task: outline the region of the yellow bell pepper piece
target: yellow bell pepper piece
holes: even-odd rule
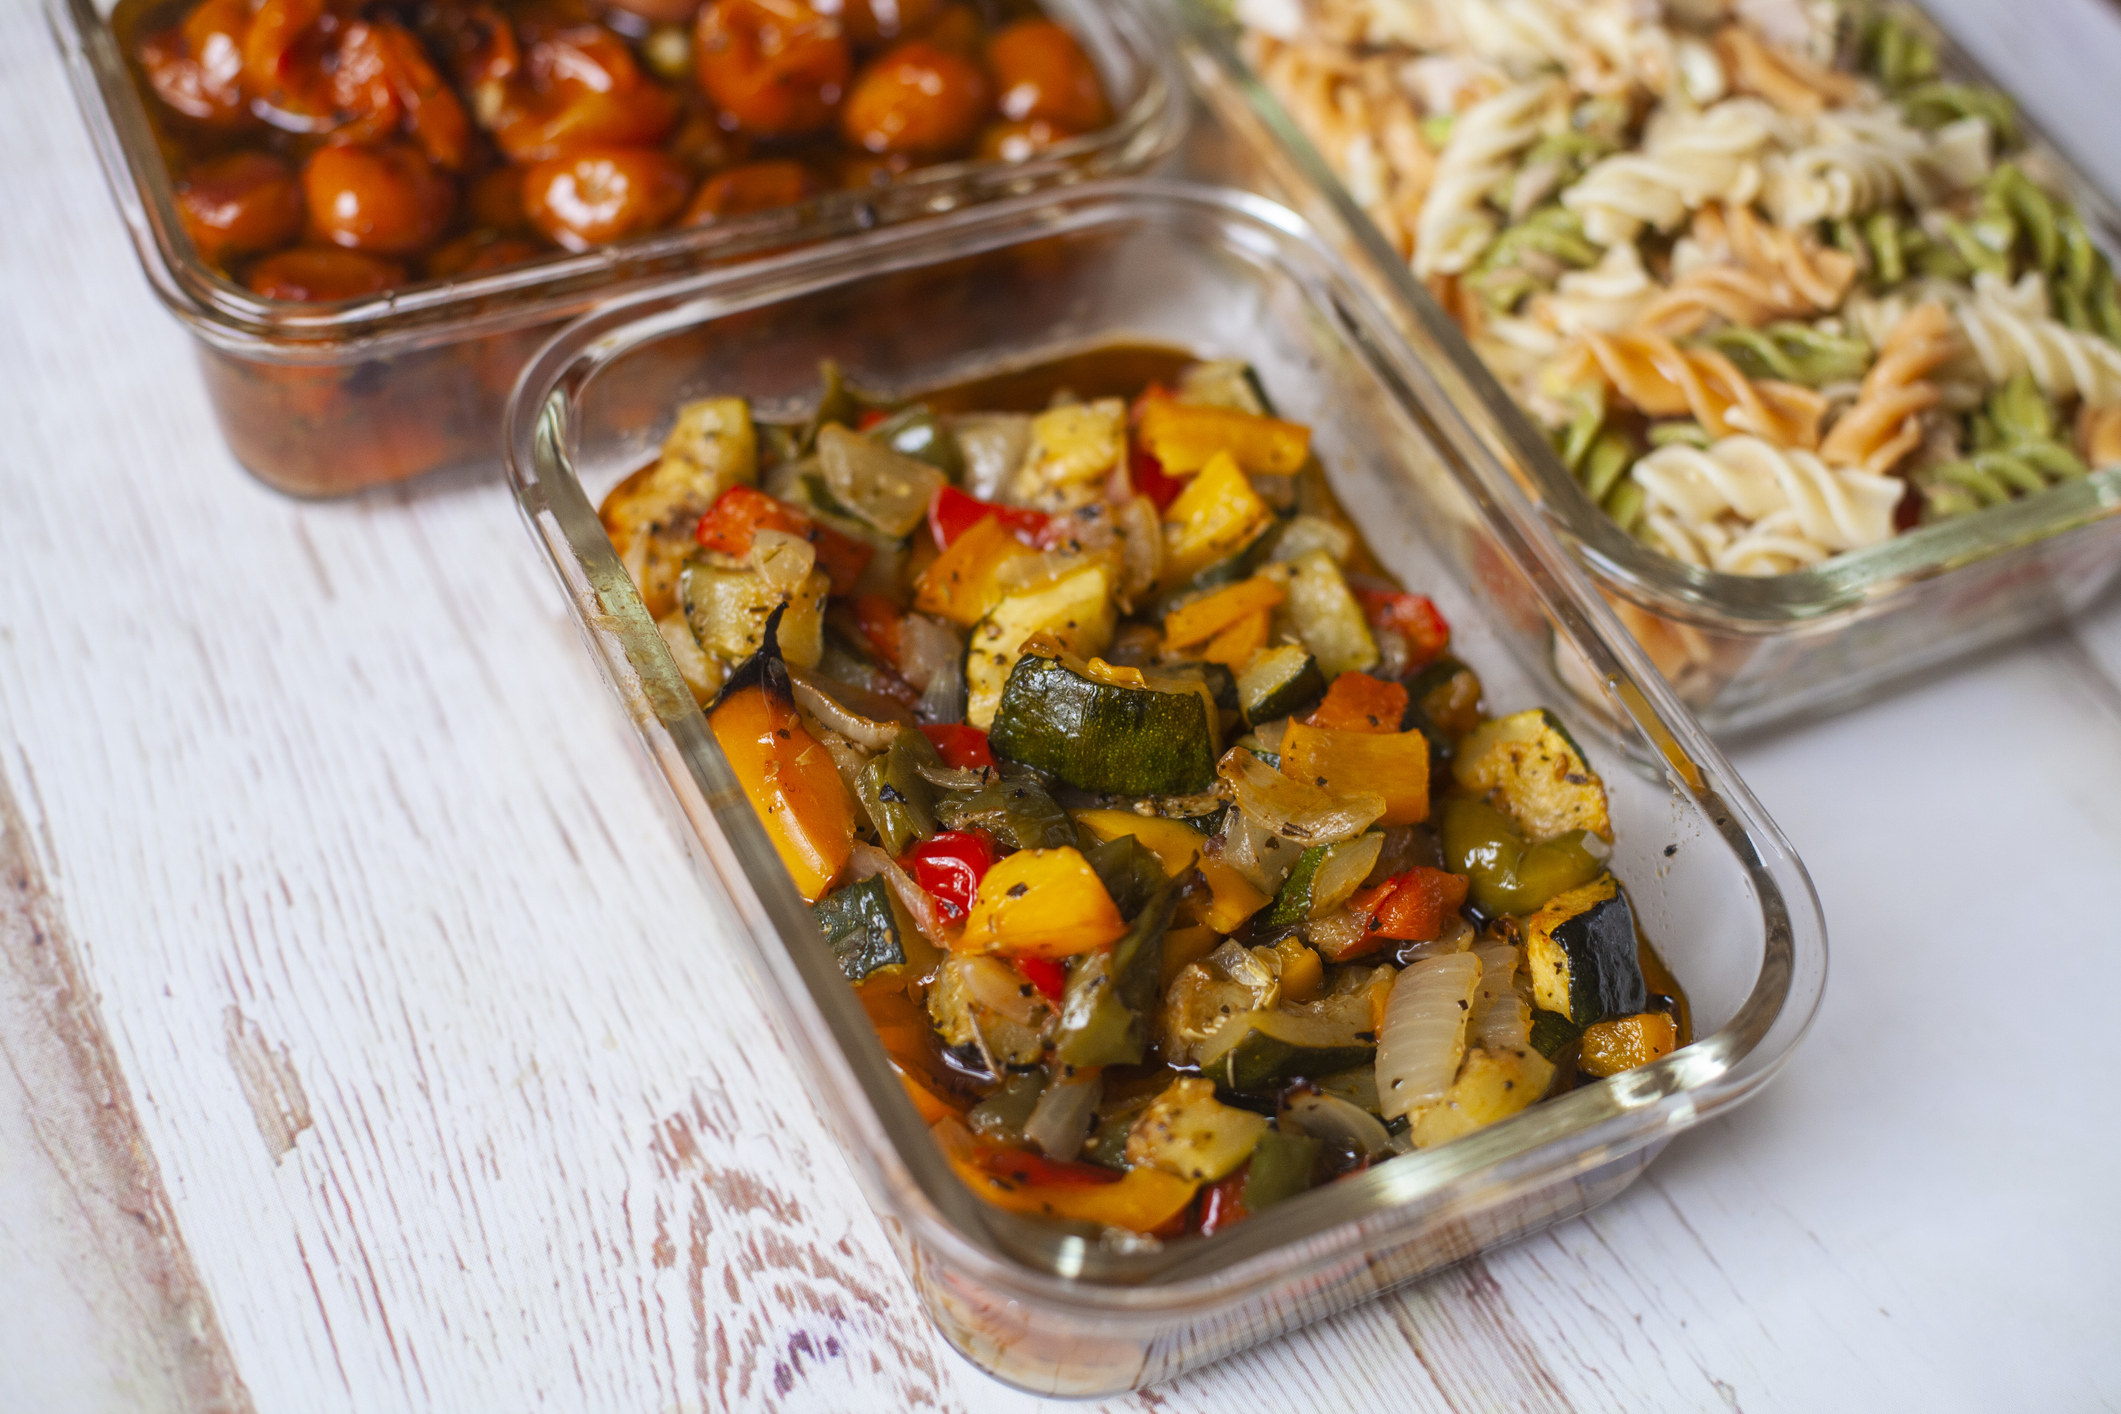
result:
[[[1015,538],[996,516],[988,516],[965,531],[926,568],[915,585],[914,608],[969,628],[985,617],[1006,594],[999,576],[1009,564],[1038,554]]]
[[[1381,824],[1394,825],[1419,823],[1427,818],[1429,801],[1429,742],[1419,731],[1385,733],[1318,727],[1291,721],[1281,744],[1281,771],[1337,795],[1371,792],[1383,796],[1387,806]]]
[[[1074,812],[1076,822],[1103,842],[1131,834],[1160,859],[1168,876],[1176,877],[1197,864],[1211,894],[1207,904],[1193,909],[1201,921],[1221,933],[1231,932],[1272,900],[1230,865],[1203,853],[1204,836],[1181,821],[1159,817],[1144,817],[1125,810],[1096,809]]]
[[[1143,446],[1156,457],[1166,474],[1184,476],[1200,470],[1218,453],[1229,453],[1245,471],[1256,474],[1290,475],[1301,469],[1308,456],[1309,429],[1300,425],[1235,409],[1158,399],[1145,403],[1138,432]]]
[[[1062,958],[1106,947],[1124,935],[1126,926],[1103,884],[1079,850],[1064,848],[1023,850],[1002,859],[982,879],[955,949],[962,952],[993,952],[1014,956]]]
[[[1663,1013],[1644,1013],[1606,1019],[1585,1029],[1579,1044],[1579,1067],[1589,1074],[1604,1077],[1651,1063],[1670,1053],[1677,1045],[1677,1027],[1673,1017]]]
[[[1236,461],[1228,452],[1218,452],[1164,512],[1165,557],[1160,582],[1167,586],[1182,584],[1212,564],[1232,556],[1252,542],[1272,519],[1272,511],[1254,490]]]

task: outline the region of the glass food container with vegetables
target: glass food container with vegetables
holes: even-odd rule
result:
[[[2091,603],[2121,570],[2121,302],[2108,254],[2118,230],[2112,207],[1918,11],[1899,4],[1648,5],[1531,3],[1510,8],[1448,0],[1386,5],[1364,0],[1179,0],[1194,65],[1215,110],[1416,314],[1422,352],[1451,369],[1465,406],[1485,408],[1486,434],[1537,495],[1627,626],[1713,730],[1742,730],[1856,701],[1895,679]]]
[[[1083,1396],[1154,1382],[1602,1200],[1626,1185],[1669,1134],[1755,1089],[1802,1033],[1823,981],[1824,936],[1802,867],[1553,546],[1502,469],[1449,431],[1400,329],[1285,210],[1236,194],[1135,183],[1076,187],[674,284],[575,325],[528,372],[511,412],[511,464],[526,512],[708,868],[731,896],[739,950],[783,1012],[818,1099],[939,1327],[975,1361],[1024,1388]],[[1550,715],[1556,635],[1609,675],[1614,730]]]
[[[1180,88],[1130,4],[833,3],[817,9],[803,0],[522,0],[505,4],[350,0],[47,0],[100,154],[155,291],[196,336],[209,393],[236,458],[270,485],[325,496],[492,456],[492,431],[522,363],[565,319],[654,274],[850,233],[1087,175],[1135,170],[1171,147],[1184,120]]]

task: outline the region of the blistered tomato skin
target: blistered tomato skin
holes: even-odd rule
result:
[[[400,264],[356,251],[325,246],[297,246],[262,258],[251,269],[246,282],[255,293],[271,299],[310,302],[336,301],[377,294],[405,281],[406,271]]]
[[[415,148],[394,144],[373,148],[329,146],[315,151],[303,168],[302,185],[312,235],[328,243],[380,255],[414,254],[434,242],[447,224],[454,205],[454,187]]]
[[[188,233],[204,258],[218,265],[232,257],[261,253],[289,243],[301,233],[304,211],[303,197],[294,174],[283,160],[264,152],[246,151],[209,159],[192,167],[178,188],[178,206]]]
[[[487,82],[482,119],[505,154],[517,163],[545,161],[589,145],[645,145],[659,142],[677,123],[682,108],[677,98],[643,74],[629,46],[616,35],[597,26],[576,26],[541,37],[523,52],[519,74]]]
[[[524,176],[523,200],[528,219],[547,238],[569,250],[580,251],[662,226],[685,205],[692,179],[680,163],[659,149],[644,147],[596,147],[533,165]]]
[[[745,164],[719,172],[703,183],[687,208],[684,218],[685,224],[701,224],[740,215],[792,205],[819,193],[823,188],[817,176],[800,162],[776,159]]]
[[[988,46],[988,60],[999,94],[1001,116],[1012,122],[1043,121],[1074,134],[1104,126],[1110,116],[1094,66],[1073,36],[1050,20],[1028,19],[1011,24],[993,37]]]
[[[790,136],[827,128],[852,76],[853,50],[838,19],[821,14],[800,0],[716,0],[701,11],[695,32],[695,67],[700,86],[732,125],[762,136]]]
[[[992,105],[992,89],[985,71],[967,56],[917,40],[897,46],[874,61],[858,79],[841,113],[841,133],[852,143],[874,153],[947,154],[967,146]]]

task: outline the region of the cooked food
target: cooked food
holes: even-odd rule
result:
[[[185,0],[122,0],[111,21],[133,58],[169,163],[183,225],[202,259],[268,298],[318,302],[370,295],[411,282],[498,270],[559,249],[581,251],[668,227],[710,224],[799,202],[828,190],[885,183],[920,166],[974,157],[1016,162],[1110,121],[1097,69],[1069,31],[1017,0],[972,5],[935,0],[503,0]]]
[[[987,1200],[1015,1212],[1163,1237],[1212,1232],[1342,1175],[1494,1124],[1580,1081],[1655,1062],[1686,1040],[1686,1002],[1638,931],[1624,888],[1607,869],[1614,832],[1603,781],[1561,721],[1536,706],[1491,718],[1435,604],[1387,579],[1332,496],[1307,428],[1276,418],[1246,367],[1123,348],[901,402],[864,394],[828,367],[818,408],[803,422],[765,422],[741,399],[707,398],[680,408],[660,458],[610,493],[602,518],[725,756],[955,1171]]]
[[[2109,263],[2071,203],[2066,175],[2025,141],[2008,97],[1941,76],[1934,33],[1909,10],[1846,0],[1235,0],[1247,54],[1264,80],[1505,384],[1546,428],[1588,495],[1637,538],[1687,564],[1742,575],[1778,575],[1881,542],[1912,527],[1996,507],[2121,462],[2121,302]]]

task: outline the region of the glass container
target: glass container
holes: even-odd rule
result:
[[[108,18],[115,0],[46,0],[47,13],[108,179],[153,290],[194,336],[209,397],[236,459],[268,485],[301,496],[329,496],[496,456],[495,432],[511,386],[529,356],[564,323],[606,298],[656,277],[778,248],[818,242],[1065,181],[1140,170],[1174,147],[1183,129],[1187,97],[1175,58],[1131,0],[1052,0],[1044,7],[1077,35],[1097,66],[1116,115],[1111,124],[1018,162],[960,161],[919,169],[886,187],[832,192],[791,207],[638,237],[582,254],[561,254],[471,277],[413,284],[375,297],[326,304],[263,299],[201,261],[178,220],[172,183],[130,61]]]
[[[1532,495],[1606,600],[1709,730],[1721,738],[1854,705],[1925,669],[2022,635],[2101,598],[2121,573],[2121,466],[2109,467],[2006,505],[1923,527],[1800,571],[1763,577],[1727,574],[1681,563],[1627,535],[1590,499],[1528,416],[1515,403],[1240,54],[1228,11],[1211,0],[1170,0],[1169,16],[1183,33],[1180,44],[1206,105],[1226,130],[1223,160],[1245,182],[1271,191],[1303,213],[1359,273],[1405,310],[1412,344],[1460,406],[1474,411],[1478,436]],[[2019,120],[2043,169],[2062,179],[2089,231],[2110,256],[2121,247],[2121,212],[2021,114]],[[1946,78],[1990,83],[1967,54],[1942,41],[1938,58]],[[1557,666],[1595,707],[1601,690],[1564,656]]]
[[[1824,924],[1803,867],[1757,803],[1549,536],[1508,472],[1476,442],[1408,342],[1404,311],[1377,302],[1291,212],[1254,195],[1137,180],[1084,184],[671,283],[572,325],[527,370],[509,409],[508,463],[528,525],[554,566],[587,644],[634,726],[741,955],[928,1311],[953,1345],[1004,1381],[1045,1395],[1094,1396],[1161,1381],[1600,1203],[1625,1188],[1671,1136],[1757,1091],[1804,1033],[1825,981]],[[955,1180],[894,1075],[864,1013],[732,775],[596,515],[600,498],[654,455],[680,402],[705,395],[744,395],[767,417],[802,415],[827,356],[864,386],[905,395],[1123,342],[1250,359],[1283,415],[1310,424],[1327,475],[1389,570],[1438,602],[1498,711],[1559,700],[1555,644],[1603,683],[1608,710],[1581,735],[1610,788],[1618,841],[1615,862],[1644,928],[1691,998],[1697,1041],[1653,1065],[1580,1088],[1454,1143],[1389,1160],[1203,1239],[1094,1239],[990,1209]]]

